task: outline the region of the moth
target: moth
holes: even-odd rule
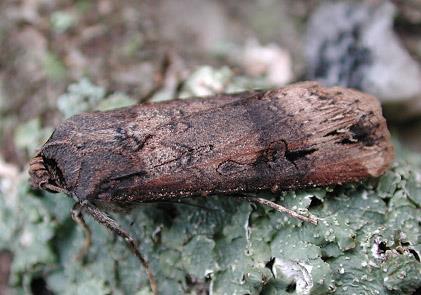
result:
[[[224,195],[228,197],[239,197],[268,206],[306,221],[317,223],[317,218],[311,215],[303,216],[266,199],[258,198],[254,193],[261,191],[277,191],[352,182],[381,175],[391,165],[394,155],[389,132],[378,101],[375,97],[354,90],[337,87],[325,88],[314,82],[304,82],[277,89],[248,91],[234,94],[224,94],[158,103],[137,105],[104,112],[83,113],[72,117],[60,124],[30,163],[31,183],[33,187],[53,192],[64,192],[76,201],[71,216],[84,228],[86,236],[85,249],[89,246],[91,233],[84,221],[82,212],[90,214],[93,218],[125,239],[131,249],[146,269],[153,292],[157,293],[157,284],[145,258],[140,253],[133,238],[103,211],[112,208],[122,208],[145,202],[174,201],[187,197],[203,197],[213,195]]]

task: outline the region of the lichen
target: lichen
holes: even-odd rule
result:
[[[78,113],[94,109],[94,108],[105,96],[105,89],[99,86],[95,85],[88,79],[84,78],[77,83],[72,84],[68,86],[67,92],[59,97],[57,101],[57,106],[60,111],[65,117],[69,117]]]

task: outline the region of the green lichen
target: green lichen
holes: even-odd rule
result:
[[[51,134],[54,128],[48,127],[42,127],[41,122],[39,118],[35,118],[18,126],[15,131],[14,135],[14,141],[17,148],[25,152],[29,156],[35,155],[36,151],[48,138]]]
[[[47,78],[53,81],[58,81],[62,80],[66,77],[67,71],[66,67],[63,61],[55,54],[51,52],[47,52],[43,60],[43,67],[44,71],[47,76]]]
[[[68,86],[67,92],[59,97],[57,102],[57,106],[60,111],[66,118],[76,114],[94,109],[97,104],[105,97],[105,89],[99,86],[95,85],[88,79],[84,78],[77,83],[72,84]]]
[[[72,14],[68,12],[64,11],[57,11],[53,13],[52,13],[50,18],[50,22],[53,30],[57,33],[64,33],[75,25],[77,21],[76,17]]]
[[[198,294],[202,290],[210,290],[211,294],[327,294],[410,294],[421,287],[421,267],[419,255],[421,249],[419,220],[421,187],[419,167],[412,154],[399,155],[400,160],[382,177],[355,184],[262,195],[299,212],[309,212],[322,220],[316,225],[303,223],[271,209],[224,196],[190,199],[189,205],[181,203],[160,203],[141,206],[126,214],[110,213],[139,240],[139,248],[148,260],[159,284],[161,294]],[[31,280],[42,277],[50,290],[58,294],[150,294],[147,278],[139,263],[130,253],[123,242],[87,216],[86,220],[93,230],[93,244],[83,264],[75,259],[83,240],[82,230],[73,223],[69,214],[73,201],[65,195],[35,192],[29,189],[26,175],[21,175],[18,190],[14,195],[5,185],[0,185],[0,249],[7,249],[14,254],[10,283],[16,294],[29,292]],[[100,94],[97,103],[103,103],[105,94]],[[35,133],[37,128],[29,128]],[[405,159],[411,159],[410,165]]]
[[[67,92],[59,97],[57,102],[57,106],[61,113],[67,118],[73,115],[83,112],[94,110],[104,111],[136,104],[136,101],[123,93],[113,93],[107,96],[104,88],[94,84],[88,79],[84,78],[78,82],[70,85],[67,90]]]
[[[253,79],[243,76],[236,76],[231,69],[227,67],[223,67],[219,69],[215,69],[209,66],[203,66],[194,71],[184,84],[183,88],[179,96],[181,98],[187,98],[195,96],[204,96],[222,92],[229,93],[243,91],[247,89],[264,88],[269,87],[269,83],[262,79]]]
[[[95,110],[104,111],[128,106],[132,105],[136,103],[136,101],[128,96],[122,93],[113,93],[104,99],[100,101],[96,107],[95,106]]]

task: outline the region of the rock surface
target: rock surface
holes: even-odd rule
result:
[[[308,78],[317,80],[327,85],[339,85],[356,88],[377,96],[385,102],[404,102],[412,106],[406,108],[406,114],[400,115],[412,115],[421,113],[421,69],[419,64],[413,59],[402,45],[398,37],[393,30],[393,24],[395,12],[394,6],[388,2],[358,3],[351,2],[347,3],[330,3],[322,5],[315,11],[310,20],[308,26],[306,45],[306,53],[308,65]]]

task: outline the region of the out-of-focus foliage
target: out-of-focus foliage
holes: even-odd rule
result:
[[[62,11],[57,11],[53,13],[52,13],[50,18],[51,26],[52,24],[52,29],[57,33],[63,33],[75,25],[76,21],[76,19],[74,15],[68,12]]]
[[[39,147],[39,145],[45,142],[51,134],[54,128],[41,128],[41,124],[39,118],[35,118],[18,126],[15,132],[14,140],[16,147],[23,150],[27,152],[28,155],[33,156]]]
[[[115,93],[106,97],[106,93],[104,89],[91,83],[88,79],[82,79],[80,82],[72,84],[68,87],[67,92],[58,98],[58,108],[65,117],[69,117],[78,113],[91,110],[98,110],[103,111],[134,104],[135,101],[123,93]]]
[[[321,219],[318,225],[305,224],[266,207],[253,206],[246,202],[223,196],[187,200],[195,206],[177,203],[148,204],[137,208],[128,215],[111,214],[138,239],[141,250],[150,263],[162,294],[197,294],[208,287],[212,294],[323,294],[331,292],[338,294],[408,294],[421,287],[420,240],[419,214],[421,187],[419,164],[411,159],[411,165],[406,162],[407,156],[399,156],[400,160],[382,177],[357,184],[262,195],[299,212],[309,211]],[[33,278],[43,278],[48,288],[57,294],[124,294],[150,294],[145,272],[127,249],[124,242],[86,216],[87,221],[93,230],[93,244],[83,264],[75,259],[83,240],[82,231],[72,221],[69,214],[73,201],[64,195],[34,192],[28,188],[27,176],[21,175],[17,193],[10,193],[2,183],[0,187],[0,249],[9,249],[14,255],[10,282],[16,293],[28,293]],[[133,101],[121,94],[103,100],[106,91],[85,81],[69,89],[68,93],[60,98],[60,110],[67,116],[74,111],[74,106],[86,102],[83,109],[105,108],[129,104]],[[41,138],[45,131],[32,126],[30,130],[34,138]],[[39,143],[34,140],[20,144],[31,150]],[[185,91],[195,95],[194,85],[187,80]],[[219,77],[205,70],[206,77]],[[81,91],[84,86],[92,91]]]
[[[72,84],[68,87],[67,92],[58,98],[57,106],[59,110],[63,113],[65,117],[69,117],[76,114],[93,109],[105,96],[105,90],[99,86],[94,85],[87,79],[82,79],[80,82]]]

